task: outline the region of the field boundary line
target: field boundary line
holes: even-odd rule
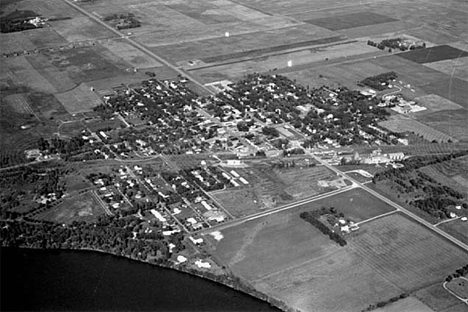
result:
[[[397,213],[400,211],[397,209],[390,211],[386,213],[373,217],[359,222],[355,223],[355,225],[360,225],[369,222],[373,221],[373,220],[381,218],[392,214]]]
[[[171,63],[165,59],[159,56],[147,48],[143,45],[130,38],[107,24],[94,15],[83,8],[74,3],[69,0],[61,0],[66,3],[82,14],[92,19],[93,21],[109,30],[113,33],[117,35],[124,40],[125,40],[137,49],[151,57],[162,64],[172,69],[176,72],[188,78],[195,84],[210,94],[215,94],[214,92],[206,87],[186,71],[179,68]]]
[[[340,250],[339,249],[330,254],[326,254],[319,257],[307,260],[293,266],[292,266],[267,274],[256,279],[251,281],[252,282],[261,282],[261,281],[271,277],[288,271],[297,268],[315,261],[318,261],[322,259],[328,258],[334,254],[335,253],[339,252]],[[328,277],[333,275],[315,275],[312,277]]]
[[[306,204],[332,196],[348,191],[356,187],[348,186],[343,188],[336,190],[323,194],[316,195],[313,197],[305,199],[288,204],[265,211],[258,212],[250,215],[239,218],[233,220],[229,223],[220,224],[208,229],[204,229],[193,233],[210,233],[213,231],[219,231],[227,229],[232,227],[237,226],[245,222],[254,220],[272,214],[280,212],[287,210]]]
[[[458,216],[454,218],[450,218],[439,222],[435,224],[434,225],[434,226],[438,226],[442,224],[447,223],[451,221],[453,221],[461,218],[461,216]]]

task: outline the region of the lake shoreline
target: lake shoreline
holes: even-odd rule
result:
[[[130,260],[166,269],[171,269],[175,271],[197,277],[221,285],[226,286],[236,291],[238,291],[269,304],[271,306],[287,312],[295,310],[285,305],[284,303],[256,290],[238,277],[231,275],[217,275],[210,272],[205,272],[192,269],[188,269],[182,266],[153,263],[126,255],[120,255],[100,249],[86,248],[44,248],[25,246],[1,246],[2,248],[21,249],[39,250],[48,251],[71,251],[92,252]]]

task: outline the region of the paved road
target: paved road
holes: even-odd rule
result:
[[[273,209],[257,213],[243,217],[218,225],[205,229],[199,231],[196,233],[211,233],[209,232],[224,230],[229,228],[243,223],[249,221],[269,215],[291,209],[296,207],[302,205],[318,200],[339,194],[348,191],[356,186],[349,186],[328,193],[319,195],[309,198],[305,199],[289,204]]]
[[[120,32],[107,24],[89,12],[68,0],[61,0],[63,1],[80,12],[114,33],[154,59],[188,78],[194,83],[211,94],[215,93],[198,81],[188,73],[155,54],[144,46],[130,38],[124,35]],[[330,165],[315,157],[320,162],[331,170],[355,183],[369,193],[384,201],[407,215],[416,221],[449,240],[468,252],[468,245],[467,245],[451,236],[445,232],[439,229],[430,223],[409,211],[385,197],[345,174]],[[287,207],[283,208],[268,212],[273,213],[292,208],[293,207]],[[251,218],[256,218],[264,215],[254,216]],[[265,215],[269,213],[266,211]]]
[[[154,59],[172,69],[178,73],[186,77],[192,81],[192,82],[211,94],[215,94],[215,92],[207,87],[185,71],[177,67],[168,61],[160,57],[144,46],[131,38],[123,34],[119,31],[104,22],[93,14],[87,11],[81,7],[68,0],[61,0],[63,1],[80,12],[93,20],[104,27],[116,34],[121,38],[125,40],[138,49]]]
[[[323,161],[317,157],[313,156],[315,159],[331,170],[338,174],[355,183],[364,190],[385,202],[410,217],[416,221],[450,241],[466,251],[468,251],[468,245],[467,245],[438,228],[434,225],[411,212],[377,192],[371,189],[365,185],[352,178],[345,173],[342,172],[336,168]]]

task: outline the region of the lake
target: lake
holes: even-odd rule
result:
[[[2,311],[16,310],[17,311],[36,310],[48,311],[52,310],[91,311],[103,310],[124,311],[275,311],[279,310],[260,300],[217,283],[173,270],[110,255],[89,251],[44,250],[1,248],[1,282],[0,299]]]

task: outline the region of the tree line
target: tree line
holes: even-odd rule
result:
[[[322,207],[322,209],[308,212],[302,212],[299,217],[310,223],[324,234],[327,235],[334,241],[343,247],[347,244],[346,240],[340,235],[338,233],[334,232],[328,227],[319,220],[320,216],[333,213],[333,207],[328,208]]]

